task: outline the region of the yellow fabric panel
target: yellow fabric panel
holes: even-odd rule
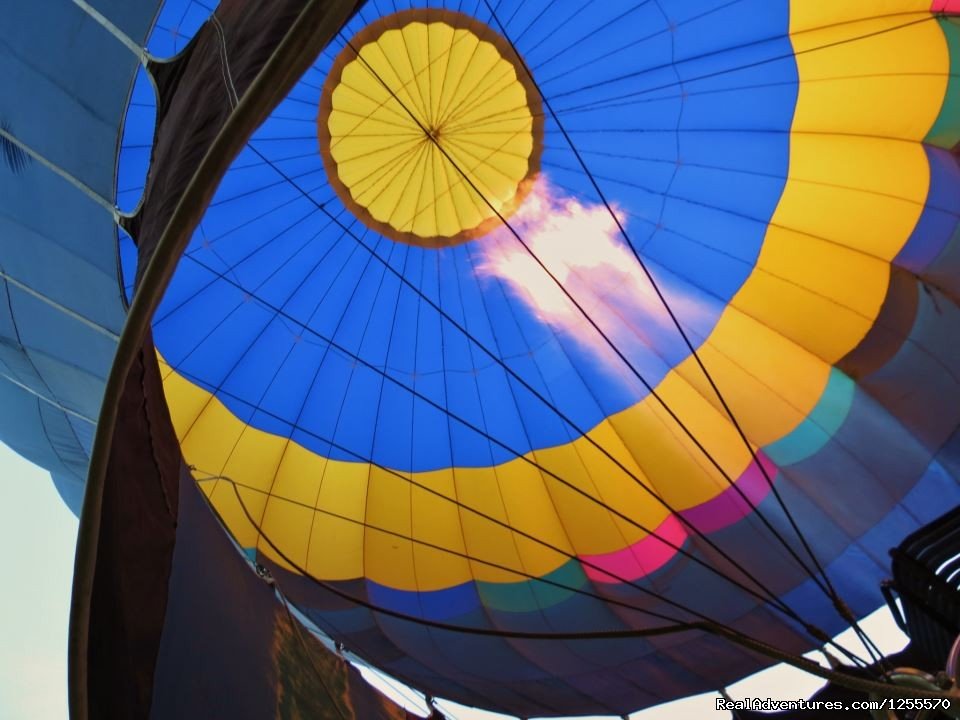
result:
[[[365,518],[369,525],[364,534],[364,565],[365,575],[376,582],[392,587],[412,590],[417,588],[416,575],[413,559],[413,543],[408,538],[412,537],[411,486],[395,476],[371,466]],[[451,584],[455,584],[460,579],[450,577]]]
[[[199,416],[210,399],[210,395],[177,373],[166,362],[158,353],[158,362],[163,381],[164,393],[166,397],[173,426],[176,432],[178,441],[182,442],[185,434]]]
[[[827,201],[825,189],[817,188],[799,199],[803,201],[782,214],[785,226],[771,227],[758,260],[759,271],[804,287],[872,320],[878,309],[876,290],[884,291],[890,262],[909,236],[920,210],[918,205],[904,204],[900,213],[894,206],[898,201],[874,195],[864,202],[843,204],[836,200]],[[846,214],[846,218],[829,221],[801,219],[804,206],[821,208],[829,213]],[[801,230],[797,226],[815,228],[826,235],[814,234]],[[867,246],[864,250],[852,246],[857,244]],[[796,212],[796,220],[787,217]],[[889,257],[878,258],[882,254]]]
[[[459,168],[470,168],[469,178],[481,190],[483,197],[500,210],[515,196],[518,183],[517,178],[522,178],[526,173],[530,148],[529,132],[526,128],[520,131],[512,131],[504,132],[502,137],[495,140],[482,142],[468,138],[452,137],[446,145],[450,156],[454,158]],[[527,135],[526,143],[514,142],[523,133]]]
[[[317,507],[317,501],[321,488],[327,478],[327,467],[334,462],[312,453],[296,443],[284,441],[279,456],[274,452],[269,454],[275,459],[273,475],[272,494],[311,507]],[[248,442],[245,435],[244,442]]]
[[[221,402],[211,399],[191,426],[185,429],[185,436],[180,440],[181,450],[186,457],[202,454],[207,457],[218,458],[217,464],[200,465],[193,462],[202,473],[221,474],[221,470],[227,462],[245,427]],[[237,480],[245,483],[246,478],[236,478]]]
[[[264,433],[251,433],[250,428],[246,428],[237,440],[229,456],[224,455],[224,460],[217,472],[244,486],[267,492],[271,491],[282,456],[286,439]],[[212,425],[197,423],[198,427],[211,427],[210,433],[218,432],[214,428],[219,427],[222,422],[222,414],[231,412],[220,403],[210,403],[200,419],[204,419],[210,412]],[[187,439],[193,438],[199,442],[205,442],[192,431]],[[309,474],[304,480],[309,484]],[[224,433],[228,438],[231,433]],[[312,505],[312,500],[307,502]]]
[[[945,88],[949,59],[941,31],[927,13],[873,17],[879,8],[853,3],[796,3],[790,22],[800,81],[791,148],[789,177],[753,273],[730,305],[766,324],[832,365],[850,351],[870,328],[886,295],[890,260],[899,252],[918,220],[928,188],[929,172],[923,147],[909,140],[921,140],[937,117]],[[902,2],[889,4],[889,12],[919,9]],[[713,334],[724,336],[728,308]],[[793,428],[788,426],[770,433],[775,439]],[[793,381],[785,373],[779,386]],[[774,385],[776,396],[785,393]]]
[[[549,557],[545,562],[537,562],[537,557],[521,558],[515,539],[515,533],[502,525],[490,521],[473,512],[464,509],[459,513],[466,553],[470,556],[507,568],[554,568]],[[509,526],[517,524],[515,517],[505,511],[501,493],[511,486],[507,483],[498,485],[497,474],[504,468],[458,468],[456,474],[458,494],[461,503],[486,514]],[[475,578],[493,582],[517,582],[517,575],[479,562],[473,562],[470,569]],[[542,491],[543,485],[538,472],[525,478],[522,471],[513,478],[528,486],[537,485]],[[537,512],[542,513],[549,508],[549,498],[547,504],[530,509],[533,522],[528,522],[525,530],[536,532]]]
[[[499,499],[504,509],[504,516],[510,526],[562,551],[558,552],[517,534],[512,536],[523,565],[530,572],[551,571],[568,560],[568,555],[574,552],[566,530],[553,506],[550,494],[539,470],[527,463],[515,463],[494,473],[499,492]],[[471,469],[470,473],[457,472],[461,501],[468,505],[465,489],[468,484],[473,484],[472,474],[478,471]],[[473,495],[479,495],[483,490],[482,486],[474,485]],[[465,535],[469,544],[471,536],[465,527]],[[471,514],[465,511],[461,514],[465,520]],[[511,563],[503,563],[509,566],[517,566]],[[497,581],[491,576],[489,581]]]
[[[623,464],[636,480],[585,439],[578,439],[571,443],[536,451],[533,455],[538,465],[566,482],[567,486],[547,474],[543,480],[571,546],[577,554],[600,554],[618,550],[645,537],[648,530],[655,530],[669,514],[664,505],[643,488],[656,486],[656,482],[646,479],[644,472],[650,473],[644,463],[647,456],[662,456],[661,438],[654,436],[642,437],[642,430],[637,435],[639,451]],[[623,457],[623,452],[617,453],[615,448],[629,442],[618,423],[604,422],[589,433],[603,448],[615,450],[610,455]],[[645,402],[618,415],[625,419],[623,426],[635,430],[633,424],[637,419],[636,408],[647,407]],[[667,498],[666,486],[677,487],[677,474],[655,490]],[[603,505],[619,509],[629,520],[612,515]],[[501,467],[512,469],[513,461]]]
[[[900,14],[826,26],[816,30],[792,35],[801,82],[800,97],[793,122],[793,134],[826,132],[835,134],[922,140],[939,114],[949,75],[949,53],[943,33],[928,11],[915,14]],[[889,176],[896,164],[889,160],[885,167],[876,166],[878,176]],[[923,156],[922,148],[913,144],[906,151]],[[841,169],[842,163],[830,162],[830,169]],[[849,3],[830,3],[834,7],[841,8]],[[795,163],[791,152],[791,175]],[[791,28],[799,19],[792,16]],[[887,151],[896,152],[890,144]],[[802,8],[806,3],[793,3]]]
[[[440,497],[423,489],[415,487],[411,489],[411,506],[413,537],[425,544],[415,544],[413,549],[416,572],[417,586],[421,589],[437,589],[449,586],[448,577],[461,577],[465,581],[472,576],[469,563],[463,556],[466,552],[460,518],[462,513],[455,504],[446,500],[456,495],[454,476],[457,470],[445,470],[418,474],[417,479],[423,486],[440,493]],[[446,552],[426,546],[426,544],[454,551]]]
[[[779,228],[768,233],[768,243],[764,246],[762,272],[787,283],[801,284],[812,293],[836,304],[838,312],[844,310],[861,316],[871,325],[878,309],[876,297],[885,291],[889,264],[840,244],[792,231]],[[856,284],[850,283],[850,279],[856,279]],[[806,345],[810,349],[816,346]]]
[[[463,77],[467,87],[460,92],[457,104],[447,110],[444,120],[446,125],[457,125],[469,117],[483,114],[483,109],[490,100],[516,80],[516,73],[511,65],[500,62],[499,55],[488,42],[483,42],[478,48],[481,59],[471,65]],[[520,102],[525,102],[521,96]]]
[[[259,530],[247,517],[260,518],[266,505],[267,495],[258,491],[236,486],[225,480],[220,479],[201,482],[201,487],[224,523],[230,530],[240,547],[249,548],[257,547],[260,534]]]
[[[812,30],[816,31],[833,25],[852,23],[862,20],[873,20],[890,16],[899,17],[901,23],[913,13],[929,15],[932,0],[794,0],[790,5],[790,24],[791,34],[796,38]]]
[[[439,229],[437,225],[435,207],[439,195],[446,190],[442,187],[434,187],[434,180],[436,176],[434,167],[438,160],[436,147],[430,142],[426,147],[426,159],[422,174],[419,178],[414,178],[413,182],[418,185],[418,192],[416,201],[414,205],[415,212],[409,219],[402,215],[397,216],[400,228],[405,230],[410,229],[416,234],[426,236],[439,235]]]
[[[356,130],[362,122],[365,134],[376,140],[391,136],[396,144],[408,144],[407,140],[419,140],[421,135],[416,128],[402,126],[403,118],[395,111],[391,113],[386,112],[368,117],[366,116],[377,109],[377,103],[345,85],[341,85],[334,92],[335,102],[352,105],[353,109],[349,112],[345,111],[332,114],[327,121],[332,135],[331,145],[335,146],[346,136]]]
[[[396,33],[403,35],[404,39],[398,49],[396,46],[386,49],[393,65],[397,65],[402,68],[401,72],[407,81],[411,79],[412,93],[416,99],[416,106],[423,117],[432,117],[432,99],[433,89],[430,81],[432,76],[429,67],[432,45],[428,36],[452,36],[452,33],[446,32],[441,27],[438,32],[430,33],[427,25],[423,23],[409,23]],[[447,47],[445,43],[437,47]]]
[[[597,445],[581,441],[574,444],[580,462],[589,474],[595,488],[593,495],[609,506],[618,509],[634,522],[612,515],[612,519],[622,537],[629,545],[646,536],[647,532],[636,527],[637,523],[650,530],[655,530],[669,514],[668,510],[651,495],[651,490],[665,497],[666,493],[660,492],[646,476],[634,456],[630,453],[611,422],[603,422],[587,434]],[[599,449],[606,450],[613,459]],[[561,470],[560,477],[567,477]],[[552,452],[548,450],[539,454]],[[620,463],[622,469],[614,460]]]
[[[468,108],[472,107],[483,90],[488,88],[491,81],[506,76],[508,71],[507,64],[493,45],[474,36],[455,46],[451,51],[451,59],[448,80],[455,86],[442,116],[437,118],[442,124],[455,122],[456,116]]]
[[[405,230],[411,230],[412,223],[417,214],[421,198],[419,182],[404,182],[400,181],[390,196],[384,196],[372,201],[367,205],[374,217],[390,225]],[[415,161],[410,168],[410,178],[422,178],[427,170],[430,159],[430,153],[428,144],[422,144]]]
[[[883,194],[890,200],[921,204],[925,201],[923,179],[926,163],[918,159],[913,142],[899,141],[895,138],[829,133],[823,134],[800,132],[791,138],[792,160],[790,167],[790,179],[799,184],[810,183],[822,185],[851,197],[857,194]],[[886,162],[878,164],[876,157],[884,154]],[[870,166],[871,172],[865,175],[863,166]],[[823,163],[823,156],[829,156],[830,163]]]
[[[280,565],[294,572],[299,572],[298,568],[306,569],[309,532],[305,532],[304,528],[310,528],[314,513],[311,508],[273,496],[267,500],[260,525],[262,535],[270,539],[269,543],[261,536],[258,549]],[[282,550],[282,555],[274,550],[272,545]]]
[[[756,270],[735,298],[732,305],[814,353],[828,364],[835,363],[854,347],[870,328],[885,296],[889,273],[888,267],[876,261],[868,262],[864,257],[825,243],[816,245],[807,238],[783,229],[770,227],[758,263],[763,270]],[[790,269],[787,278],[778,273],[784,270],[782,257],[798,247],[805,249],[815,247],[820,251],[805,255],[802,263]],[[838,296],[865,309],[859,314],[836,302]],[[857,259],[849,265],[838,264],[848,259]],[[713,334],[725,331],[719,323]],[[850,297],[858,292],[861,296],[855,300]],[[816,262],[818,255],[822,264]]]
[[[445,48],[436,55],[434,77],[440,78],[439,92],[434,93],[436,104],[434,117],[441,123],[447,120],[448,115],[457,107],[469,90],[457,81],[463,77],[471,62],[471,57],[478,48],[480,40],[473,32],[463,28],[457,28],[450,37],[444,27],[437,27],[435,31],[451,39],[446,43],[430,41],[433,48]],[[434,30],[433,24],[430,30]]]
[[[387,221],[396,211],[395,207],[400,201],[404,188],[403,181],[407,174],[423,163],[426,146],[418,142],[401,142],[391,149],[392,155],[388,161],[378,165],[375,158],[366,158],[356,163],[359,167],[351,185],[354,196],[359,203],[368,204],[376,201],[386,208],[391,208]]]
[[[630,539],[625,536],[611,514],[606,509],[584,497],[576,490],[580,490],[592,497],[598,497],[590,474],[580,461],[574,443],[550,449],[549,453],[542,451],[533,454],[538,463],[566,480],[569,486],[560,483],[548,477],[543,480],[551,498],[551,502],[561,519],[572,546],[577,554],[597,554],[621,549],[630,543]],[[640,508],[623,508],[629,516],[646,515],[647,505]]]
[[[350,580],[364,575],[363,555],[365,531],[362,525],[337,518],[317,511],[314,515],[312,528],[309,535],[309,548],[306,569],[312,577],[327,580]]]
[[[367,527],[363,539],[364,575],[373,581],[392,588],[407,590],[418,590],[412,541]],[[461,578],[453,576],[447,578],[450,585],[462,582]],[[408,505],[397,508],[398,512],[409,511]]]
[[[332,92],[332,101],[335,105],[344,107],[342,111],[330,114],[327,123],[331,136],[331,151],[339,148],[346,138],[363,127],[365,134],[379,142],[376,147],[383,147],[383,139],[392,136],[396,143],[413,138],[419,139],[421,135],[418,129],[407,124],[402,109],[395,105],[382,105],[380,100],[368,96],[347,82],[341,82]],[[351,77],[363,79],[366,72],[359,66],[345,73],[348,81]],[[363,148],[358,145],[354,147],[353,157],[362,154]]]
[[[726,310],[722,332],[714,332],[698,353],[745,432],[756,446],[764,446],[781,438],[784,428],[794,428],[805,419],[810,409],[819,401],[829,377],[830,367],[818,357],[761,322],[731,307]],[[719,400],[694,360],[690,358],[678,365],[676,372],[720,413],[724,413]]]
[[[527,463],[519,462],[490,468],[457,468],[455,475],[459,500],[463,505],[483,513],[506,525],[541,539],[545,542],[571,552],[564,530],[552,506],[540,472]],[[523,544],[519,535],[464,508],[460,513],[465,546],[469,555],[508,568],[524,569],[531,573],[552,571],[568,558],[537,543]],[[478,579],[494,582],[517,582],[517,575],[480,563],[473,563],[472,571]]]
[[[292,442],[285,458],[285,466],[291,456],[297,460],[289,468],[292,479],[298,476],[320,477],[319,489],[312,502],[326,512],[315,514],[309,541],[308,571],[315,577],[334,580],[355,578],[363,575],[364,527],[369,470],[365,464],[327,460]]]
[[[442,155],[431,144],[431,178],[432,186],[439,190],[435,195],[435,200],[432,210],[437,229],[439,234],[449,236],[459,231],[460,225],[453,202],[453,198],[448,175],[445,168],[448,164]]]
[[[443,167],[447,177],[447,181],[450,192],[451,205],[459,226],[464,227],[474,227],[483,222],[485,204],[476,192],[450,164],[446,163]]]
[[[427,88],[428,108],[428,117],[439,118],[441,112],[444,107],[443,99],[448,70],[449,50],[445,50],[438,53],[433,51],[423,64],[427,66],[427,70],[423,77],[423,81]],[[426,48],[454,48],[459,33],[445,23],[431,23],[425,26],[427,33]],[[465,33],[460,30],[459,37],[462,40]]]
[[[404,106],[422,117],[426,114],[421,95],[420,79],[410,64],[408,53],[414,51],[413,46],[418,43],[411,37],[413,28],[407,26],[406,31],[392,30],[383,33],[375,42],[364,44],[360,49],[360,61],[348,64],[344,69],[341,82],[357,89],[368,97],[377,99],[378,104],[391,96],[376,76],[380,77],[395,93],[400,104],[389,103],[391,112],[400,119],[406,114]]]
[[[362,522],[366,514],[366,504],[369,491],[370,477],[373,472],[383,473],[365,464],[328,460],[315,501],[317,507],[338,515]],[[320,464],[315,460],[320,457],[299,446],[297,451],[304,456],[304,465],[310,464],[311,468],[309,472],[315,474]]]
[[[655,399],[647,398],[636,405],[610,418],[612,424],[640,466],[651,487],[675,509],[681,510],[703,502],[730,485]],[[728,420],[714,409],[706,399],[673,370],[657,388],[657,392],[697,439],[704,445],[731,479],[735,480],[749,465],[751,457]],[[666,512],[661,510],[661,522],[666,516]],[[656,503],[651,497],[647,502]]]
[[[518,83],[517,71],[510,64],[500,63],[495,69],[496,75],[491,74],[471,93],[472,97],[466,100],[444,118],[444,126],[454,132],[462,130],[473,130],[465,134],[481,134],[505,121],[516,129],[518,118],[521,125],[526,125],[529,119],[525,110],[526,98],[523,86]],[[490,104],[495,97],[497,104]]]
[[[774,218],[774,224],[864,252],[887,262],[894,258],[913,229],[925,202],[929,183],[929,170],[925,152],[918,144],[873,137],[851,137],[838,134],[818,135],[800,134],[793,138],[791,145],[790,183]],[[937,112],[931,108],[930,123]]]

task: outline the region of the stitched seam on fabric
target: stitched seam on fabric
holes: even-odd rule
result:
[[[237,93],[230,68],[227,52],[227,41],[224,27],[215,13],[211,17],[220,40],[219,47],[219,53],[221,61],[221,72],[231,106],[235,108],[239,101],[238,93]]]
[[[38,396],[37,398],[37,410],[42,432],[46,438],[50,447],[58,461],[69,474],[80,479],[86,479],[71,468],[70,464],[60,452],[55,443],[51,437],[47,427],[43,412],[43,404]],[[69,427],[69,420],[65,420]]]

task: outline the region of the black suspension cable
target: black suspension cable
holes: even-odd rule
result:
[[[375,254],[375,253],[374,252],[374,254]]]
[[[319,435],[303,427],[295,426],[300,431],[333,448],[350,456],[359,462],[367,463],[409,485],[470,513],[510,532],[520,536],[571,560],[576,560],[584,566],[679,610],[704,619],[709,619],[705,615],[622,576],[587,559],[578,556],[534,535],[424,484],[407,475],[364,456],[336,441]],[[780,611],[801,625],[812,635],[826,644],[832,645],[854,663],[866,667],[866,662],[828,637],[824,640],[816,634],[816,630],[788,608]],[[685,551],[680,547],[652,533],[655,537],[722,578],[734,583],[743,590],[760,599],[757,595]],[[364,522],[336,514],[324,508],[310,506],[306,504],[276,496],[280,500],[293,503],[330,516],[371,527]],[[272,497],[270,493],[235,481],[227,476],[198,469],[210,476],[199,481],[223,479],[237,487],[242,487]],[[553,582],[510,568],[463,555],[467,559],[490,565],[509,572],[545,582]],[[285,424],[291,424],[282,417],[258,406],[258,411]],[[373,528],[418,543],[416,539],[378,528]],[[179,369],[182,375],[193,382],[200,379]],[[239,397],[221,389],[223,395],[242,401]],[[623,606],[641,612],[650,612],[628,604]],[[259,524],[251,520],[251,524],[261,533]],[[430,546],[435,549],[447,551],[442,546]],[[596,596],[606,602],[604,596]],[[669,617],[671,621],[680,622]],[[450,550],[454,554],[461,553]]]
[[[554,479],[589,501],[596,504],[640,530],[650,535],[751,595],[760,599],[756,592],[748,588],[738,581],[693,555],[676,543],[659,535],[657,531],[646,527],[556,474],[521,452],[492,436],[484,430],[460,417],[387,373],[329,338],[306,326],[280,309],[259,298],[259,302],[280,316],[299,326],[322,342],[329,344],[343,354],[423,401],[492,443],[505,450],[522,462],[532,466],[543,474]],[[709,545],[767,594],[769,601],[805,627],[812,636],[826,643],[830,638],[824,632],[804,621],[780,598],[773,593],[760,581],[701,534],[705,541]],[[188,258],[226,282],[242,290],[233,280],[196,258]],[[678,512],[658,495],[641,483],[642,488],[669,511],[680,517]],[[627,474],[631,471],[617,463]],[[358,238],[357,243],[363,246],[362,240]]]
[[[404,276],[389,265],[373,250],[367,246],[343,224],[335,220],[355,240],[382,263],[403,283],[411,289],[446,320],[466,336],[477,347],[579,434],[637,483],[656,500],[669,509],[670,507],[662,498],[645,485],[626,467],[541,394],[473,336],[461,325],[446,313]],[[680,516],[678,517],[693,533],[760,588],[767,596],[773,607],[793,618],[813,637],[824,644],[832,644],[832,640],[825,632],[803,620],[788,605],[728,554],[720,548],[695,527]],[[710,565],[706,565],[700,560],[672,542],[661,537],[654,531],[641,527],[639,528],[658,539],[687,557],[734,584],[740,589],[759,599],[756,592]],[[278,174],[287,177],[283,171],[270,163],[270,160],[250,144],[251,149],[266,163],[271,165]],[[317,204],[324,213],[332,217],[324,206]],[[594,502],[600,502],[591,496],[585,495]],[[849,654],[846,649],[838,648],[842,652]],[[297,182],[290,180],[291,184],[297,187]],[[562,478],[554,476],[558,481],[563,482]],[[443,412],[448,413],[445,408],[438,408]],[[212,272],[217,272],[211,268],[207,268]],[[516,456],[518,451],[512,451]]]
[[[282,552],[269,538],[260,525],[253,518],[238,489],[249,490],[279,501],[288,503],[349,523],[427,548],[513,575],[525,580],[537,582],[562,590],[635,612],[680,628],[686,627],[687,621],[652,610],[639,607],[626,601],[607,597],[582,588],[577,588],[549,578],[478,557],[474,555],[408,535],[325,509],[274,495],[221,474],[196,479],[198,484],[213,481],[225,481],[232,487],[245,515],[259,535],[263,536],[275,551]],[[549,544],[544,545],[570,560],[574,559],[596,571],[601,572],[622,583],[630,585],[656,600],[674,606],[679,610],[704,620],[714,622],[709,617],[673,601],[648,588],[635,585],[624,578]],[[522,534],[504,523],[505,527]],[[523,534],[527,539],[532,539],[531,535]],[[310,574],[296,566],[305,575]],[[287,555],[280,555],[287,562]]]
[[[754,461],[758,466],[795,532],[823,578],[823,582],[811,571],[762,513],[745,497],[743,493],[683,424],[666,405],[662,400],[658,397],[665,410],[674,418],[691,439],[720,472],[735,491],[755,512],[760,520],[780,542],[789,553],[833,602],[836,609],[855,629],[872,655],[871,643],[859,627],[855,617],[840,597],[806,539],[773,483],[765,467],[760,464],[755,451],[713,380],[706,369],[693,346],[648,269],[639,256],[625,231],[596,182],[589,172],[572,142],[553,112],[544,96],[544,101],[547,105],[571,147],[620,230],[664,306],[724,408],[747,447]],[[611,348],[627,365],[641,381],[648,385],[635,369],[564,287],[532,252],[519,235],[472,181],[447,152],[427,130],[416,116],[360,54],[349,40],[347,44],[368,69],[387,90],[396,102],[405,110],[437,148],[457,170],[523,246],[531,256],[551,278],[603,338]],[[506,33],[488,2],[484,0],[490,13],[506,37]],[[536,84],[528,67],[524,66],[532,81]],[[828,46],[809,48],[806,52]],[[522,63],[522,59],[514,48],[515,53]],[[651,393],[656,397],[656,393],[648,386]],[[880,33],[871,33],[858,39]],[[841,44],[847,40],[829,45]],[[543,95],[538,86],[538,92]]]
[[[757,453],[729,405],[670,305],[653,275],[635,247],[621,222],[553,108],[551,104],[497,17],[496,13],[487,0],[483,1],[492,18],[540,95],[541,99],[566,141],[630,250],[678,332],[750,454],[754,462],[760,470],[792,528],[825,582],[821,586],[828,594],[840,615],[854,627],[858,635],[862,634],[855,617],[834,587],[826,572],[787,506],[769,473],[759,460]],[[786,541],[752,503],[739,491],[740,497],[750,505],[761,520],[793,556],[794,551],[786,545]],[[849,39],[807,49],[801,52],[809,52],[853,41]],[[854,39],[859,40],[877,33],[871,33]],[[868,643],[864,642],[869,652],[873,652]],[[795,557],[805,569],[806,564]],[[685,81],[678,79],[678,83],[682,86]],[[727,478],[733,488],[737,486]],[[720,71],[709,75],[720,75]]]
[[[376,613],[425,627],[472,635],[535,640],[595,640],[648,637],[686,631],[696,630],[727,639],[743,648],[757,653],[767,658],[784,662],[804,671],[858,692],[879,694],[883,696],[913,697],[955,700],[953,696],[944,693],[886,684],[841,672],[824,668],[812,660],[785,652],[741,632],[704,621],[690,623],[682,628],[673,628],[595,632],[539,633],[494,630],[449,624],[413,616],[378,605],[363,598],[355,597],[332,584],[314,577],[289,558],[272,543],[269,537],[261,532],[261,536],[279,557],[312,583],[335,596]],[[227,527],[222,517],[204,493],[200,493],[207,506],[223,527]],[[239,496],[242,511],[250,518]],[[282,591],[277,583],[277,591]]]
[[[516,230],[503,215],[478,188],[475,183],[415,115],[399,98],[377,72],[366,61],[349,41],[348,45],[371,73],[404,109],[473,190],[484,202],[536,263],[549,277],[624,364],[644,386],[648,391],[715,468],[750,507],[756,508],[746,497],[726,471],[661,397],[657,391],[643,376],[568,290],[531,249]],[[759,517],[775,536],[781,539],[781,543],[791,556],[817,585],[827,594],[827,589],[819,579],[788,544],[780,538],[779,534],[762,514],[757,513]],[[717,550],[714,544],[682,517],[677,518]]]
[[[789,522],[791,527],[822,577],[825,585],[821,587],[831,599],[839,615],[849,623],[874,661],[884,664],[883,653],[862,629],[853,613],[837,591],[783,499],[768,471],[759,461],[757,453],[686,332],[649,269],[629,237],[620,219],[613,210],[598,183],[542,90],[487,0],[482,0],[539,94],[543,102],[612,219],[691,354],[762,474]],[[730,483],[739,496],[753,508],[755,513],[788,551],[793,554],[783,537],[775,530],[762,513],[745,496],[735,484]],[[807,48],[801,52],[810,52],[863,39],[880,33],[875,32],[821,46]],[[658,0],[655,1],[665,19],[670,21]],[[685,82],[677,74],[677,83],[682,88]],[[768,61],[761,61],[750,65],[761,64]],[[710,73],[711,77],[722,73]],[[675,169],[671,184],[676,176]]]

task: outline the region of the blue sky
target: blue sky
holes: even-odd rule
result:
[[[77,521],[58,496],[48,473],[25,461],[0,442],[0,506],[5,509],[4,523],[0,523],[0,546],[6,549],[0,595],[0,717],[4,720],[67,720],[66,656],[70,594]],[[789,700],[811,695],[821,684],[819,680],[788,667],[780,666],[764,671],[729,688],[732,697],[770,697]],[[632,715],[632,720],[677,720],[724,717],[715,711],[713,694],[687,699]],[[885,652],[893,652],[903,647],[906,640],[893,623],[888,611],[883,607],[864,622],[864,627]],[[504,717],[442,702],[440,706],[458,720],[484,720]],[[375,685],[399,701],[413,696],[410,690],[397,693],[397,683],[371,678]],[[860,651],[850,632],[839,636],[850,649]],[[821,661],[823,656],[811,655]]]
[[[4,508],[4,518],[0,526],[0,547],[5,549],[0,587],[0,709],[0,718],[7,720],[63,720],[67,717],[66,684],[66,652],[68,632],[68,613],[77,525],[77,520],[61,500],[47,472],[33,466],[0,443],[0,507]]]

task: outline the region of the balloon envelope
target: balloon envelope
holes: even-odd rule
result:
[[[580,4],[505,2],[365,4],[255,134],[224,177],[152,322],[168,404],[185,459],[237,542],[271,567],[285,593],[324,630],[379,668],[429,693],[517,715],[625,712],[733,682],[767,662],[725,641],[696,631],[641,635],[708,617],[792,653],[816,646],[797,618],[833,634],[845,624],[821,586],[818,564],[857,616],[878,607],[887,548],[958,500],[955,433],[960,417],[957,246],[956,82],[950,70],[960,53],[960,26],[927,1],[846,4],[776,0]]]

